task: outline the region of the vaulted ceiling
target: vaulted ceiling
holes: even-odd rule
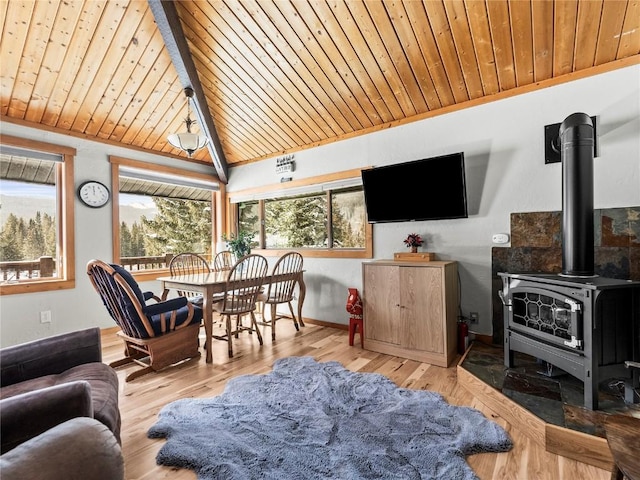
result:
[[[194,87],[198,126],[212,137],[211,147],[195,152],[193,161],[213,164],[224,182],[227,167],[291,152],[410,121],[539,86],[551,80],[591,74],[640,62],[640,1],[596,0],[403,0],[208,0],[171,2],[132,0],[0,0],[0,63],[2,120],[183,157],[167,140],[168,134],[185,130],[186,102],[183,87]]]

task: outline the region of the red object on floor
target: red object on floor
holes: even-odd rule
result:
[[[363,318],[358,318],[353,316],[350,318],[349,329],[349,345],[352,346],[354,345],[354,336],[357,331],[360,335],[361,347],[364,348],[363,333]]]
[[[348,288],[349,294],[347,302],[346,309],[351,315],[349,325],[349,345],[353,347],[355,334],[357,331],[360,335],[361,347],[364,348],[363,331],[363,314],[362,301],[356,288]]]

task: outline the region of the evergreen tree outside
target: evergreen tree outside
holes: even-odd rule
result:
[[[145,247],[144,242],[145,235],[142,227],[138,222],[134,222],[131,228],[131,256],[147,256]]]
[[[13,213],[9,214],[0,231],[0,262],[37,262],[42,257],[51,257],[56,260],[57,245],[56,241],[57,229],[53,216],[37,211],[34,217],[29,219],[19,218]],[[25,278],[25,273],[36,278],[39,270],[33,271],[33,265],[29,265],[23,272],[18,269],[14,271],[13,267],[2,272],[8,278]],[[52,276],[56,276],[55,269]]]
[[[364,248],[366,243],[365,234],[366,215],[362,188],[351,188],[329,192],[293,197],[277,198],[264,200],[264,230],[266,241],[265,248]],[[254,233],[253,247],[259,246],[261,226],[260,207],[262,202],[256,201],[238,203],[238,230]],[[331,202],[331,223],[328,222],[329,211],[328,206],[329,197]],[[328,246],[329,229],[331,229],[332,244]]]
[[[238,205],[238,222],[239,226],[238,231],[251,233],[253,235],[251,243],[251,247],[258,247],[259,245],[260,228],[259,215],[259,201],[253,201],[251,202],[243,202]]]
[[[267,248],[294,248],[298,247],[317,248],[327,246],[327,200],[325,195],[310,196],[284,199],[280,199],[265,201],[265,228]]]
[[[19,261],[24,259],[22,248],[22,240],[24,237],[25,226],[24,225],[24,220],[11,213],[9,214],[5,223],[0,233],[0,260],[5,261]]]
[[[44,256],[50,256],[56,259],[56,230],[55,219],[50,215],[37,211],[34,217],[29,219],[19,218],[13,213],[9,214],[0,232],[0,261],[35,261]]]
[[[44,248],[47,255],[55,258],[56,254],[57,246],[57,231],[54,217],[47,214],[43,214],[42,223],[44,242]]]
[[[141,219],[141,226],[144,233],[144,248],[147,256],[156,256],[171,253],[191,252],[198,253],[210,253],[212,229],[211,222],[211,202],[152,197],[158,211],[154,218],[148,219],[144,215]]]
[[[131,233],[126,223],[123,221],[120,226],[120,257],[131,257],[136,256],[133,252],[132,244]]]
[[[365,231],[364,227],[366,220],[362,190],[352,190],[332,193],[331,199],[332,203],[332,222],[333,244],[333,248],[364,248],[365,244]]]

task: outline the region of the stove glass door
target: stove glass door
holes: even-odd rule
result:
[[[582,350],[583,346],[582,317],[582,302],[569,298],[561,292],[557,292],[550,290],[528,286],[511,288],[510,293],[512,297],[509,327],[522,333],[546,340],[551,343],[575,349]]]

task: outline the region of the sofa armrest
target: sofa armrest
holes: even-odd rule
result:
[[[93,417],[93,408],[90,383],[83,381],[75,381],[36,390],[0,400],[1,419],[0,424],[0,453],[4,454],[15,447],[57,425],[75,417]]]
[[[6,386],[46,375],[59,374],[75,366],[86,363],[102,361],[100,329],[96,327],[58,335],[14,346],[4,348],[0,350],[0,386]]]
[[[75,418],[59,425],[26,442],[0,457],[0,468],[3,480],[118,480],[124,479],[124,463],[120,447],[110,430],[98,421],[90,418]]]

